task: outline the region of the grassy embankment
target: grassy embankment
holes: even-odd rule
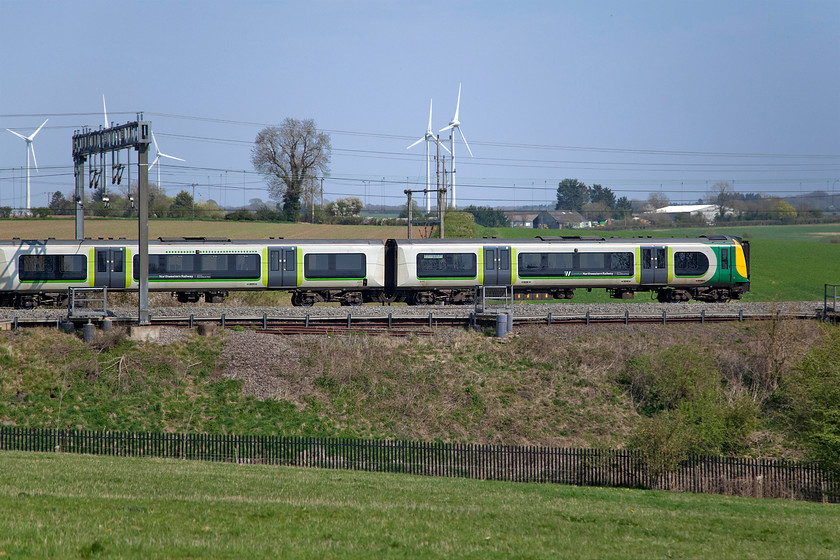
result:
[[[209,338],[192,334],[169,346],[123,340],[118,332],[100,334],[92,346],[74,336],[43,328],[0,334],[0,421],[17,426],[138,431],[371,437],[519,445],[620,447],[660,409],[675,409],[685,399],[701,399],[708,427],[713,420],[744,427],[747,433],[715,447],[758,455],[798,456],[801,452],[777,416],[780,383],[797,375],[795,369],[806,353],[824,342],[826,333],[814,322],[787,321],[783,323],[567,327],[560,331],[541,327],[519,328],[517,337],[502,342],[475,332],[443,331],[436,336],[414,340],[364,336],[332,337],[263,337],[242,348],[230,342],[239,332]],[[744,417],[726,419],[735,405]],[[663,386],[665,374],[674,379]],[[226,344],[237,350],[229,355]]]
[[[815,559],[836,557],[840,548],[840,521],[834,507],[819,504],[645,491],[472,481],[355,472],[160,460],[0,452],[0,552],[4,557],[239,558],[555,558],[756,558]]]

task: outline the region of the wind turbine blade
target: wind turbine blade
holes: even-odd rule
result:
[[[22,139],[26,141],[30,140],[29,139],[21,134],[10,129],[6,129],[6,130]]]
[[[31,141],[28,146],[31,151],[33,161],[34,165],[35,163],[36,171],[38,171],[37,158],[36,160],[35,154],[34,145]]]
[[[154,133],[152,132],[153,143],[154,143],[156,153],[159,154],[160,152]],[[156,160],[154,161],[157,161],[157,157]]]
[[[173,156],[165,154],[161,152],[158,156],[163,157],[171,159],[180,161],[184,162],[187,160]]]
[[[430,104],[429,121],[427,130],[430,131],[432,130],[432,101],[430,98]]]
[[[459,125],[458,130],[464,142],[465,146],[466,146],[471,157],[473,157],[473,155],[466,139]]]
[[[444,131],[452,129],[455,125],[453,124],[451,124],[439,130],[439,132],[444,132]]]
[[[407,147],[406,149],[410,149],[415,146],[421,142],[425,140],[425,137],[422,137],[412,144]]]
[[[103,103],[103,111],[105,124],[105,128],[109,128],[110,124],[109,123],[105,99],[105,95],[103,93],[102,97]]]
[[[159,154],[153,161],[151,165],[149,165],[148,170],[151,171],[151,170],[158,162],[160,158]]]
[[[38,129],[29,136],[28,140],[31,142],[38,133],[45,125],[48,121],[48,119],[46,119]]]
[[[456,107],[455,115],[453,121],[458,121],[459,119],[459,109],[460,105],[461,89],[461,83],[459,83],[459,89]]]

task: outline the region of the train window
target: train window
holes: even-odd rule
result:
[[[510,251],[507,249],[499,249],[499,270],[508,270],[510,262]]]
[[[177,254],[149,255],[149,278],[153,280],[233,280],[256,279],[260,277],[260,255],[251,253],[243,254]],[[134,260],[134,276],[135,280],[139,279],[139,255],[135,255]]]
[[[582,270],[592,271],[603,270],[605,267],[605,253],[580,253],[580,263],[579,268]]]
[[[294,249],[290,249],[285,251],[284,264],[284,271],[296,271],[295,251]]]
[[[619,276],[621,275],[628,276],[633,274],[633,254],[629,252],[600,252],[596,253],[579,253],[580,259],[578,269],[581,273],[589,275],[595,274],[600,275]]]
[[[518,257],[519,276],[524,277],[542,277],[565,276],[567,271],[571,271],[574,267],[574,253],[520,253]]]
[[[416,258],[417,272],[417,278],[475,278],[477,275],[477,259],[475,253],[419,253]]]
[[[227,277],[236,279],[251,278],[258,278],[260,275],[260,257],[256,254],[232,254],[228,256],[229,261],[226,273]]]
[[[280,250],[271,250],[269,255],[270,267],[270,271],[280,271]]]
[[[526,278],[531,277],[559,277],[583,275],[629,276],[633,274],[634,259],[631,252],[589,252],[587,253],[520,253],[518,258],[519,276]]]
[[[320,254],[313,253],[304,255],[304,275],[310,279],[329,278],[358,279],[366,277],[366,255],[362,253],[340,253]]]
[[[228,255],[222,254],[199,254],[199,265],[201,271],[210,273],[227,270],[228,266]]]
[[[674,252],[674,272],[676,276],[700,276],[706,273],[709,267],[709,261],[707,256],[701,252]]]
[[[97,272],[108,272],[108,251],[98,251],[96,254],[96,258]]]
[[[721,248],[721,267],[724,271],[729,269],[729,248]]]
[[[485,253],[485,270],[495,270],[495,249],[488,249]]]
[[[20,255],[18,263],[18,273],[20,281],[27,282],[60,281],[78,281],[87,279],[87,258],[82,255]]]
[[[612,253],[608,253],[609,257],[609,266],[611,271],[622,271],[629,274],[632,273],[633,265],[633,254],[629,252],[614,252]]]

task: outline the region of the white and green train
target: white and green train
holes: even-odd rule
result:
[[[630,299],[637,292],[653,292],[662,302],[687,300],[722,301],[740,298],[749,288],[749,243],[728,235],[681,239],[564,237],[541,237],[533,239],[369,240],[298,240],[294,239],[233,240],[217,238],[161,238],[149,243],[149,291],[171,292],[181,302],[221,301],[232,291],[275,290],[289,291],[294,305],[310,305],[324,301],[356,306],[365,302],[405,302],[412,305],[472,303],[476,286],[512,286],[517,299],[571,299],[576,289],[604,288],[615,298]],[[139,287],[139,254],[136,240],[12,240],[0,242],[0,306],[30,307],[60,301],[71,287],[106,287],[111,291],[137,291]]]

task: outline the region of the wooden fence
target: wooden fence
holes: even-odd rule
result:
[[[205,434],[145,433],[40,429],[0,426],[0,450],[41,451],[136,457],[151,457],[402,473],[420,475],[525,482],[534,482],[613,487],[629,487],[759,497],[769,497],[840,503],[840,476],[815,464],[772,459],[755,459],[711,456],[692,456],[667,473],[636,450],[617,450],[557,448],[309,437],[248,436]]]

